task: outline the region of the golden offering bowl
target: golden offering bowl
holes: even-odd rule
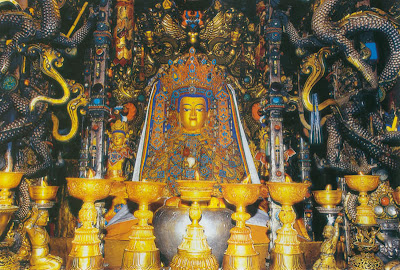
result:
[[[9,189],[16,188],[19,184],[21,182],[22,176],[25,174],[22,172],[5,172],[1,171],[0,174],[0,189]]]
[[[13,198],[12,193],[10,189],[16,188],[20,183],[24,174],[23,172],[6,172],[0,171],[0,205],[12,206],[13,202]]]
[[[165,183],[155,182],[133,181],[127,181],[123,183],[125,183],[127,190],[129,200],[140,204],[141,203],[149,204],[158,200],[159,200],[162,195],[162,192],[166,184]]]
[[[356,224],[372,226],[377,224],[375,215],[372,209],[372,207],[368,205],[369,198],[367,192],[375,190],[378,187],[380,179],[379,180],[379,175],[344,175],[346,182],[350,189],[354,190],[359,192],[358,200],[360,205],[356,207]]]
[[[345,175],[344,177],[346,181],[346,182],[350,189],[361,192],[367,192],[375,190],[378,187],[379,183],[379,175]]]
[[[58,186],[29,186],[29,192],[31,199],[35,201],[38,204],[42,204],[42,205],[50,203],[51,201],[55,199],[57,194],[58,188]]]
[[[332,190],[332,186],[331,185],[327,185],[325,189],[326,190],[320,190],[314,191],[312,192],[314,196],[315,201],[320,205],[325,208],[331,209],[336,207],[341,202],[342,196],[342,190],[338,189],[339,190]]]
[[[244,207],[253,204],[257,200],[260,194],[260,189],[262,185],[260,184],[252,184],[232,183],[225,183],[221,184],[223,196],[227,202],[236,206],[240,206]]]
[[[67,183],[69,194],[74,197],[82,200],[86,202],[92,202],[103,199],[108,197],[110,191],[114,180],[106,179],[84,178],[67,178]]]
[[[286,182],[266,182],[268,187],[269,193],[272,199],[284,205],[293,205],[303,200],[307,193],[308,189],[311,184],[309,183]]]
[[[178,189],[181,195],[181,199],[183,200],[190,201],[209,201],[213,192],[213,189],[216,182],[214,181],[207,181],[185,180],[179,180],[177,181],[176,181],[178,185]]]
[[[399,185],[393,193],[392,191],[393,198],[396,204],[400,205],[400,187]]]
[[[11,206],[4,207],[0,207],[0,233],[1,239],[3,238],[2,236],[10,220],[12,215],[18,208],[17,206],[9,205]]]

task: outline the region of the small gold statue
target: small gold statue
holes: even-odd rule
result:
[[[127,177],[124,172],[124,167],[127,161],[133,157],[131,150],[127,144],[127,140],[129,136],[128,130],[127,123],[120,120],[118,120],[111,126],[110,143],[108,154],[106,179],[110,179],[115,181],[110,195],[115,196],[112,202],[110,210],[106,213],[105,218],[108,223],[116,213],[119,205],[123,205],[127,203],[127,195],[125,185],[122,183]]]
[[[328,269],[339,270],[336,265],[335,257],[334,257],[336,250],[337,243],[339,238],[339,223],[343,222],[342,216],[337,216],[334,226],[328,225],[324,226],[323,235],[325,239],[321,246],[321,253],[319,259],[315,262],[313,266],[313,270],[324,270]]]
[[[32,208],[32,215],[27,221],[25,225],[26,231],[30,239],[31,244],[32,248],[32,254],[30,260],[30,269],[35,270],[41,270],[60,269],[62,265],[63,261],[60,257],[49,254],[49,246],[48,246],[50,238],[45,228],[48,222],[49,218],[48,211],[46,210],[38,209],[36,205]]]

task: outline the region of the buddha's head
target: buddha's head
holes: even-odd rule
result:
[[[208,103],[204,97],[195,95],[196,96],[183,96],[180,100],[178,109],[179,115],[179,121],[184,133],[196,134],[199,133],[204,126],[206,121],[208,118]]]
[[[323,233],[323,237],[327,239],[329,239],[333,237],[335,230],[333,226],[329,225],[328,225],[324,227]]]
[[[38,214],[39,216],[36,223],[39,226],[46,226],[49,220],[49,216],[48,211],[40,209],[39,210]]]
[[[118,120],[112,125],[111,130],[112,130],[111,137],[112,146],[115,148],[120,148],[124,146],[126,142],[127,138],[127,126],[126,122],[125,122]]]
[[[115,147],[122,147],[125,143],[126,139],[126,135],[124,133],[120,132],[114,132],[111,139],[114,146]]]

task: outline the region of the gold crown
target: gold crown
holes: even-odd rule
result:
[[[111,131],[112,133],[117,132],[124,132],[122,133],[127,134],[128,128],[128,127],[127,123],[120,120],[118,120],[113,124],[111,126]]]
[[[192,46],[189,51],[189,56],[177,60],[173,62],[171,59],[169,62],[170,68],[166,70],[161,75],[160,80],[167,93],[170,95],[176,90],[180,90],[181,95],[185,92],[199,94],[204,94],[208,91],[203,90],[211,90],[214,96],[225,84],[225,72],[224,72],[216,67],[216,60],[208,61],[206,55],[202,54],[195,55],[196,51]]]

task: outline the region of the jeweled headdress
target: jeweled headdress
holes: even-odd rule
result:
[[[189,51],[189,56],[185,63],[183,59],[179,59],[175,64],[171,59],[169,62],[170,68],[162,74],[160,74],[160,80],[162,85],[170,100],[170,109],[176,109],[180,99],[184,96],[189,95],[193,95],[202,96],[207,99],[209,105],[213,104],[215,97],[219,90],[225,87],[225,73],[217,69],[215,60],[209,61],[204,55],[204,58],[199,60],[195,54],[196,50],[192,47]]]
[[[128,128],[127,123],[120,120],[118,120],[113,124],[111,126],[111,133],[120,132],[126,135],[127,134]]]

